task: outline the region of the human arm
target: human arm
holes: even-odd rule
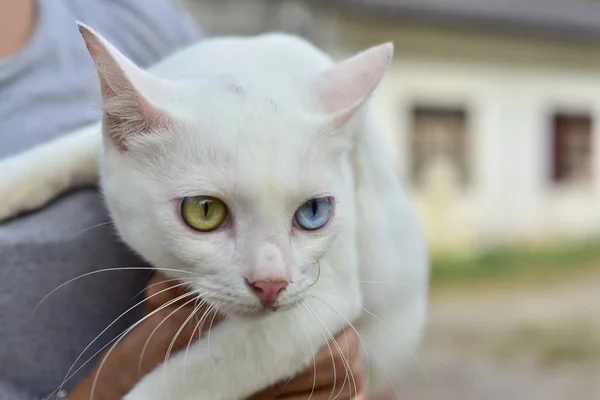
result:
[[[71,390],[68,396],[70,400],[89,400],[94,379],[98,376],[93,398],[99,400],[120,398],[131,390],[142,376],[151,371],[164,360],[173,338],[177,333],[177,339],[174,343],[173,351],[186,349],[190,341],[198,338],[198,331],[194,332],[197,319],[191,318],[183,329],[179,329],[193,311],[193,306],[184,306],[178,311],[174,311],[183,303],[179,301],[156,313],[128,335],[111,354],[100,371],[100,365],[104,357],[101,357],[90,373]],[[355,387],[349,383],[356,381],[360,392],[358,345],[358,339],[353,330],[346,330],[335,337],[336,345],[326,346],[315,356],[315,364],[292,380],[281,383],[254,395],[248,400],[268,400],[272,399],[293,400],[307,397],[312,392],[312,400],[328,399],[333,391],[340,400],[355,398]],[[185,294],[162,275],[156,274],[149,283],[146,293],[148,314],[158,309]],[[215,326],[217,321],[207,317],[201,328],[202,333],[206,333],[211,325]],[[346,379],[345,360],[350,363],[352,374]],[[147,341],[149,343],[144,354],[142,366],[139,370],[139,362],[142,351]],[[153,334],[154,328],[164,319],[163,325]],[[342,353],[336,352],[336,348],[342,349]],[[317,376],[312,375],[316,369]]]
[[[17,52],[24,46],[28,39],[33,28],[35,19],[35,5],[34,0],[22,0],[18,1],[10,0],[0,0],[0,37],[0,59],[7,57]]]

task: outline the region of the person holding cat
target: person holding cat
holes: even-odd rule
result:
[[[114,400],[126,394],[140,378],[164,360],[173,337],[178,333],[174,348],[183,350],[198,333],[191,322],[179,329],[189,318],[192,308],[168,303],[178,297],[176,285],[157,273],[148,281],[150,268],[116,240],[99,196],[91,189],[68,195],[37,213],[10,221],[0,227],[0,400],[29,400],[45,398],[89,399],[93,385],[95,400]],[[75,19],[99,28],[140,66],[148,66],[174,51],[203,37],[194,23],[169,0],[0,0],[0,159],[57,136],[61,133],[97,120],[100,114],[92,107],[100,98],[94,67],[77,32]],[[282,399],[329,398],[333,389],[341,394],[336,398],[351,398],[343,360],[348,357],[356,381],[360,382],[357,365],[358,339],[351,329],[336,337],[340,348],[349,350],[346,354],[330,354],[326,347],[316,358],[317,377],[313,377],[313,367],[290,382],[257,394],[254,399]],[[100,366],[111,340],[139,321],[144,314],[150,317],[129,331]],[[146,310],[130,307],[141,300],[136,294],[145,290]],[[205,333],[211,328],[204,325],[200,330]],[[346,381],[345,390],[340,390],[341,383]],[[68,390],[56,392],[57,386]],[[147,342],[143,359],[141,353]]]

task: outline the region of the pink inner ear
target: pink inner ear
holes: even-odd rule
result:
[[[98,72],[103,100],[103,108],[104,112],[103,125],[104,133],[110,138],[111,142],[121,150],[127,150],[126,142],[128,138],[141,133],[146,133],[156,129],[165,128],[169,125],[169,119],[166,114],[151,104],[140,92],[135,85],[140,85],[147,91],[156,91],[155,83],[151,81],[147,75],[90,29],[80,24],[80,31]]]
[[[387,43],[369,49],[337,64],[319,76],[315,83],[318,98],[323,111],[329,114],[338,114],[352,111],[366,100],[378,84],[389,65],[393,54],[393,47],[391,43]]]
[[[106,79],[100,78],[103,98],[103,109],[104,113],[103,126],[104,132],[119,149],[124,151],[127,150],[126,142],[129,137],[150,132],[154,130],[168,128],[170,121],[167,115],[155,107],[139,93],[127,79],[122,75],[116,75],[116,79],[122,79],[122,81],[110,81],[110,84]]]
[[[101,83],[104,101],[103,106],[104,115],[103,122],[103,131],[119,149],[123,151],[127,151],[126,140],[134,135],[145,134],[160,129],[165,129],[169,127],[170,123],[170,119],[166,114],[155,107],[148,101],[128,82],[123,85],[119,85],[117,90],[113,89],[107,82],[101,79]]]
[[[104,111],[103,124],[103,128],[104,132],[119,149],[123,151],[127,150],[126,140],[134,135],[148,133],[160,129],[164,129],[168,128],[170,122],[167,116],[163,113],[157,110],[143,98],[139,98],[130,100],[122,97],[115,101],[105,101],[103,107]]]

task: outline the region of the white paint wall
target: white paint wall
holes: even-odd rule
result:
[[[520,65],[497,66],[489,62],[458,62],[423,60],[417,58],[399,57],[373,98],[375,111],[397,156],[399,169],[405,179],[409,177],[411,107],[415,102],[431,105],[463,105],[467,110],[471,137],[470,148],[473,182],[471,187],[452,201],[445,201],[444,217],[440,217],[440,205],[421,193],[414,193],[427,233],[434,245],[453,247],[484,245],[490,241],[527,239],[536,240],[576,238],[600,232],[600,74],[567,69],[531,67]],[[589,111],[594,119],[595,182],[589,187],[558,187],[550,182],[551,116],[555,108],[564,111]]]

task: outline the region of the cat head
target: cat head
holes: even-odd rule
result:
[[[308,79],[271,82],[263,80],[240,80],[235,76],[198,76],[193,79],[174,81],[161,78],[139,68],[90,28],[80,24],[80,31],[98,71],[103,101],[104,155],[101,164],[102,187],[108,207],[123,240],[152,264],[197,292],[222,312],[237,315],[251,315],[293,306],[302,300],[319,276],[322,258],[340,237],[352,238],[355,227],[353,175],[349,157],[362,107],[388,67],[393,51],[391,43],[375,47],[330,67]],[[211,63],[209,57],[199,62]]]

